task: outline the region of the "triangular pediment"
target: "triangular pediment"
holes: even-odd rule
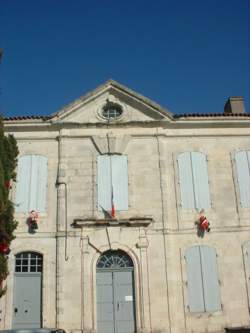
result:
[[[63,108],[58,112],[54,114],[51,120],[54,122],[77,123],[108,123],[103,113],[103,108],[109,103],[120,106],[122,110],[121,114],[117,119],[113,119],[110,121],[119,123],[130,122],[147,122],[151,121],[173,119],[171,113],[156,103],[145,97],[120,84],[113,80],[110,80],[89,93],[81,97]]]

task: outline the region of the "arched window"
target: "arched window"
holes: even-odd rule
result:
[[[188,209],[195,208],[199,209],[206,208],[210,208],[211,205],[210,200],[208,177],[207,168],[206,155],[202,153],[198,152],[186,152],[179,154],[178,159],[180,188],[181,196],[181,203],[182,207]]]
[[[128,210],[128,177],[127,156],[119,155],[100,155],[97,160],[98,164],[98,208],[100,211],[104,210],[110,212],[113,206],[116,211],[121,211]]]
[[[37,155],[25,155],[19,158],[18,165],[17,180],[16,203],[16,212],[28,212],[34,210],[41,212],[45,212],[46,208],[46,204],[47,170],[47,159],[45,156]]]
[[[129,268],[133,268],[133,263],[130,257],[124,252],[120,250],[118,251],[110,250],[102,254],[97,263],[97,268],[100,269],[110,269]]]
[[[186,261],[187,265],[188,293],[188,304],[190,312],[213,312],[221,310],[220,292],[217,266],[216,253],[214,248],[207,246],[194,246],[187,249],[185,256]]]
[[[43,258],[41,254],[34,252],[24,252],[17,254],[15,257],[15,272],[26,273],[41,273],[43,269]]]
[[[237,173],[238,182],[240,195],[240,201],[242,208],[246,208],[250,207],[250,151],[240,151],[235,154],[235,158]]]

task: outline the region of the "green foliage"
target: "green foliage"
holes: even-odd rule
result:
[[[14,219],[14,208],[13,204],[9,199],[9,192],[10,188],[9,185],[10,181],[15,181],[16,177],[16,171],[17,162],[18,150],[15,138],[11,135],[7,136],[4,135],[4,131],[2,118],[0,118],[0,244],[5,244],[10,245],[11,241],[15,238],[14,231],[17,227],[17,223]],[[8,272],[8,258],[6,254],[0,252],[0,298],[6,292],[6,288],[2,288],[2,282],[7,278]]]
[[[7,278],[8,272],[8,262],[7,257],[1,254],[0,257],[0,268],[1,266],[0,275],[0,280],[2,281]]]
[[[6,233],[8,236],[8,240],[10,241],[14,239],[15,237],[13,233],[16,228],[18,223],[13,219],[14,212],[14,208],[12,203],[9,199],[6,203],[5,209],[2,215],[2,221],[9,221],[9,223],[5,223],[5,229]]]
[[[6,255],[0,254],[0,299],[6,292],[7,287],[3,288],[2,285],[2,281],[6,279],[8,274],[8,263]]]

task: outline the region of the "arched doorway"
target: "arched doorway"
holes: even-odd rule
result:
[[[120,332],[134,333],[136,329],[135,316],[134,284],[134,267],[131,258],[124,252],[120,250],[116,251],[110,250],[103,253],[100,257],[97,263],[97,281],[96,279],[97,287],[97,333],[118,333]]]
[[[41,328],[42,306],[42,281],[43,259],[42,255],[38,253],[34,252],[23,252],[15,255],[15,264],[14,287],[13,317],[12,324],[13,328]]]

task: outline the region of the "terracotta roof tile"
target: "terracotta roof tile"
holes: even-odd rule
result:
[[[186,113],[182,114],[176,114],[175,113],[174,118],[180,118],[197,117],[195,118],[204,117],[218,117],[222,118],[237,117],[250,117],[250,114],[248,113],[229,114],[220,113]]]
[[[31,115],[29,116],[20,116],[8,117],[4,117],[4,120],[7,121],[24,120],[34,120],[39,119],[45,121],[52,118],[50,117],[52,116],[45,116],[37,115],[33,116],[35,115]]]
[[[215,117],[223,118],[236,117],[250,117],[250,113],[227,114],[221,113],[185,113],[183,114],[176,114],[172,116],[176,119],[181,118],[201,118],[210,117],[208,118]],[[38,119],[45,121],[50,119],[54,116],[31,115],[29,116],[20,116],[8,117],[4,117],[4,120],[7,121],[30,120],[40,120]]]

